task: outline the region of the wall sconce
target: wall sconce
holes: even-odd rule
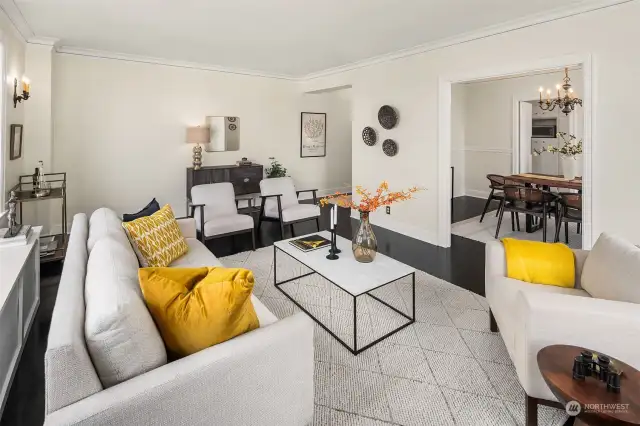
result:
[[[14,78],[14,95],[13,93],[14,108],[18,107],[17,106],[17,103],[21,102],[23,100],[28,100],[30,96],[30,85],[25,78],[24,80],[23,78],[22,85],[22,95],[17,95],[17,87],[18,83],[17,78]]]

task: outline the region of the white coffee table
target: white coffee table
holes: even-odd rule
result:
[[[337,236],[337,246],[341,251],[337,260],[327,260],[328,248],[324,248],[304,253],[289,242],[302,237],[296,237],[274,243],[274,285],[288,298],[343,345],[355,355],[369,348],[415,322],[415,269],[396,260],[378,253],[372,263],[361,263],[355,260],[352,250],[350,240]],[[354,326],[353,345],[346,343],[331,330],[290,295],[279,286],[284,284],[313,274],[318,274],[353,297]],[[357,298],[366,295],[371,297],[407,319],[406,323],[359,349],[357,343]],[[372,291],[408,276],[412,276],[412,312],[410,316],[370,293]],[[312,270],[311,272],[279,282],[277,280],[277,258],[278,252],[283,252]],[[318,234],[330,240],[330,231],[324,231],[307,235]]]

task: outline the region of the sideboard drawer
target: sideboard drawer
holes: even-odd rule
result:
[[[259,184],[263,177],[262,167],[245,166],[247,167],[237,167],[229,170],[230,172],[230,180],[233,184],[236,195],[260,192]]]

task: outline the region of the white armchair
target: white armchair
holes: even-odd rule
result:
[[[252,236],[253,249],[256,250],[254,220],[251,215],[238,214],[233,185],[228,182],[192,186],[190,203],[191,215],[195,219],[200,238],[203,243],[209,239],[251,232]],[[200,214],[195,215],[196,208]]]
[[[277,178],[264,179],[260,182],[261,196],[262,202],[258,225],[259,230],[263,220],[272,221],[280,223],[281,236],[284,240],[284,225],[291,225],[292,236],[296,236],[292,224],[315,219],[319,232],[320,228],[319,221],[320,209],[317,205],[316,189],[304,190],[296,191],[293,181],[290,177]],[[313,196],[313,204],[299,204],[298,197],[301,192],[312,192]]]
[[[490,308],[491,331],[499,331],[514,365],[520,382],[527,396],[526,425],[537,425],[537,404],[562,408],[542,377],[537,362],[537,353],[544,347],[556,344],[568,344],[603,352],[636,368],[640,368],[640,293],[636,282],[640,272],[640,249],[619,239],[603,234],[591,252],[574,249],[576,273],[576,289],[527,283],[507,277],[505,253],[502,243],[497,241],[487,243],[486,248],[485,292]]]

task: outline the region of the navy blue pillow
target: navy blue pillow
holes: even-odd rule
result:
[[[156,212],[160,210],[160,207],[158,203],[155,198],[151,202],[137,213],[129,214],[123,214],[123,222],[129,222],[139,218],[149,216]]]

